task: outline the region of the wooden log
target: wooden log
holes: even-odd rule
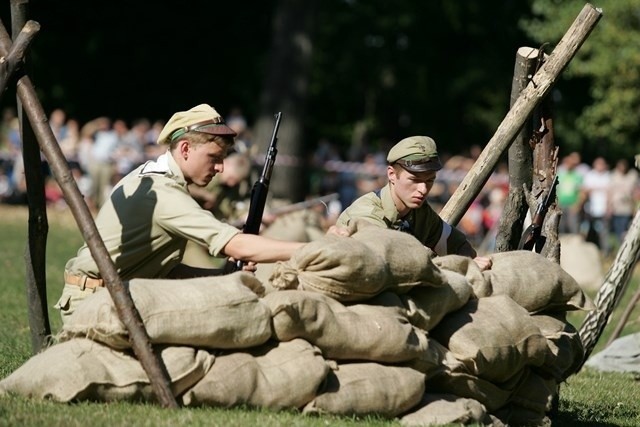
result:
[[[532,155],[533,151],[529,143],[531,136],[531,127],[523,126],[508,150],[509,192],[499,222],[496,238],[495,251],[500,252],[510,251],[516,249],[524,229],[524,223],[527,213],[526,197],[524,191],[524,187],[531,188],[532,182]],[[539,53],[538,49],[527,47],[520,47],[517,52],[512,83],[511,100],[511,106],[513,106],[524,89],[528,84],[531,76],[535,74]]]
[[[65,158],[57,142],[29,77],[25,75],[17,82],[17,92],[35,132],[39,145],[47,160],[79,227],[92,255],[96,261],[107,288],[114,302],[121,320],[128,330],[134,351],[150,380],[153,389],[160,403],[166,407],[177,408],[178,404],[171,391],[168,373],[160,358],[154,353],[146,330],[129,292],[120,279],[114,264],[101,238],[88,208],[69,169]],[[0,55],[6,55],[11,48],[11,39],[0,21]]]
[[[487,144],[473,166],[440,212],[440,216],[446,221],[453,225],[457,225],[459,221],[488,180],[500,157],[509,146],[535,108],[549,92],[558,77],[579,49],[602,16],[602,11],[587,3],[547,60],[534,76],[505,117],[492,138]]]
[[[20,133],[28,202],[28,238],[24,254],[25,262],[25,284],[28,303],[28,314],[33,354],[37,353],[43,348],[47,346],[51,335],[51,330],[48,313],[46,275],[46,251],[48,231],[48,225],[44,184],[45,179],[41,161],[40,151],[32,126],[26,118],[19,97],[16,101]],[[18,41],[21,33],[29,37],[29,26],[25,23],[27,14],[26,2],[11,0],[11,8],[12,26],[14,30],[14,38]],[[22,47],[8,50],[9,54],[3,57],[10,57],[13,49],[14,55],[19,54]],[[18,63],[12,64],[17,67]]]
[[[12,78],[15,71],[20,67],[24,60],[26,54],[26,50],[35,36],[39,31],[40,27],[39,23],[29,20],[24,26],[17,36],[14,36],[14,42],[11,49],[7,55],[0,58],[0,94],[4,92],[7,86],[8,81]]]

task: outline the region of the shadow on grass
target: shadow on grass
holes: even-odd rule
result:
[[[601,406],[593,406],[572,402],[571,408],[562,408],[557,412],[551,416],[552,426],[595,427],[619,427],[622,425],[617,423],[598,421],[604,419],[620,418],[621,414],[608,408]],[[629,418],[634,418],[632,413]],[[634,424],[627,424],[631,426]]]

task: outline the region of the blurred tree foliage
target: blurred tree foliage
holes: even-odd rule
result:
[[[567,150],[579,150],[589,158],[601,155],[611,160],[618,157],[630,157],[640,152],[640,2],[636,0],[599,0],[594,6],[602,8],[603,15],[596,27],[563,74],[563,81],[559,83],[555,92],[557,133],[560,138],[560,145],[566,144]],[[534,0],[532,8],[535,18],[521,21],[521,25],[530,37],[540,43],[549,42],[555,45],[586,3],[576,0],[559,1],[555,0]]]
[[[549,41],[549,54],[585,4],[576,0],[393,1],[325,0],[318,2],[311,30],[312,55],[301,141],[306,152],[312,151],[323,137],[337,144],[344,153],[359,156],[364,148],[381,149],[410,134],[427,134],[436,138],[443,152],[459,153],[474,145],[486,145],[507,112],[516,51],[521,46],[537,47]],[[272,17],[276,6],[286,0],[258,2],[216,2],[193,0],[177,3],[128,2],[123,0],[80,2],[30,0],[31,17],[43,26],[30,51],[30,73],[46,111],[60,106],[82,122],[103,114],[130,120],[139,117],[167,119],[174,111],[207,101],[225,113],[240,106],[251,125],[264,112],[260,110],[260,100],[271,54]],[[601,0],[604,16],[556,85],[553,95],[556,102],[556,138],[560,146],[596,155],[605,149],[608,156],[638,152],[639,55],[639,0]],[[8,2],[3,2],[0,17],[9,29]]]

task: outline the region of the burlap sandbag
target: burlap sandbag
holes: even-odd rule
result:
[[[237,272],[229,275],[188,279],[134,279],[125,283],[140,314],[152,343],[180,345],[221,349],[248,348],[265,343],[271,337],[271,317],[269,309],[261,301],[255,291],[262,294],[263,288],[260,282],[252,273]],[[74,313],[66,323],[57,338],[62,341],[81,336],[102,342],[114,348],[130,348],[128,332],[119,317],[109,293],[104,290],[93,294],[80,304]]]
[[[449,394],[435,394],[425,393],[420,403],[407,414],[402,416],[400,420],[401,425],[406,426],[422,426],[455,424],[460,425],[474,425],[493,426],[493,422],[484,405],[474,399],[464,398]]]
[[[495,415],[506,424],[520,426],[550,426],[551,422],[547,414],[552,408],[554,396],[557,394],[557,383],[552,379],[546,379],[528,369],[526,369],[516,389],[512,394],[507,404],[495,411]]]
[[[427,251],[418,240],[406,233],[365,224],[359,220],[353,227],[356,231],[349,237],[328,235],[307,244],[295,253],[288,261],[276,263],[270,278],[272,286],[281,289],[295,289],[319,292],[343,302],[364,301],[386,290],[403,293],[415,286],[442,286],[445,282],[441,272],[432,262]]]
[[[439,323],[445,315],[458,309],[465,305],[473,293],[471,286],[464,276],[456,272],[443,270],[443,275],[447,283],[445,285],[437,287],[415,287],[406,294],[400,296],[407,310],[409,320],[413,325],[426,331],[429,331]]]
[[[556,263],[535,252],[521,250],[508,252],[497,253],[490,255],[492,262],[492,268],[483,272],[486,280],[483,286],[474,284],[474,292],[480,298],[492,295],[508,295],[520,305],[532,313],[548,311],[591,310],[595,308],[593,302],[582,290],[574,278],[565,271]]]
[[[486,279],[479,267],[473,259],[469,257],[453,254],[448,255],[433,257],[433,262],[443,273],[450,272],[461,274],[466,278],[469,284],[476,288],[482,288],[486,286]]]
[[[291,409],[300,408],[314,398],[317,390],[331,369],[316,347],[301,339],[280,343],[271,341],[259,347],[243,351],[228,352],[217,357],[214,364],[203,379],[185,393],[182,399],[185,406],[201,406],[230,407],[240,405],[276,409]]]
[[[389,289],[398,293],[404,293],[418,285],[441,286],[447,283],[441,271],[432,261],[432,254],[420,241],[410,234],[392,229],[382,228],[364,220],[353,221],[351,237],[363,242],[386,261],[389,271],[389,281],[393,286]]]
[[[327,379],[315,398],[304,407],[303,413],[314,413],[333,414],[351,416],[362,416],[372,414],[392,418],[409,410],[420,402],[425,390],[425,375],[408,367],[388,366],[372,363],[347,363],[338,365],[336,370],[332,371],[328,374]]]
[[[320,239],[306,244],[287,261],[279,261],[274,266],[270,280],[274,288],[281,289],[293,289],[306,290],[321,293],[340,301],[356,301],[370,298],[384,291],[388,274],[385,260],[373,252],[366,244],[350,237],[328,235]]]
[[[464,363],[472,374],[492,382],[502,382],[508,380],[526,366],[542,366],[548,351],[547,341],[539,329],[533,322],[528,312],[506,295],[497,295],[469,301],[464,307],[444,317],[440,323],[430,331],[430,335],[450,350],[456,358]]]
[[[0,393],[12,392],[22,396],[64,402],[88,400],[97,401],[156,401],[155,395],[146,372],[131,351],[116,350],[94,341],[83,338],[77,338],[50,347],[32,357],[14,372],[0,382]],[[173,394],[178,396],[202,379],[214,362],[214,356],[205,351],[187,347],[170,347],[160,346],[156,350],[167,369]]]
[[[544,364],[536,369],[545,374],[553,378],[558,382],[562,382],[580,368],[584,355],[584,347],[577,329],[570,323],[566,319],[565,312],[532,315],[533,322],[539,327],[543,335],[547,338],[549,349]]]
[[[401,304],[396,294],[386,292],[378,296],[377,301],[381,301],[384,296],[397,302],[395,307],[391,301],[387,306],[363,304],[352,305],[348,307],[329,297],[315,292],[292,290],[284,290],[267,294],[263,299],[272,312],[274,337],[282,342],[298,338],[302,338],[319,347],[325,357],[338,360],[363,360],[393,363],[411,360],[421,355],[427,350],[428,342],[426,334],[408,323],[406,316],[402,314]]]
[[[305,209],[285,214],[277,217],[274,222],[264,229],[260,234],[264,236],[280,240],[303,242],[308,242],[312,240],[308,233],[308,229],[314,227],[320,229],[319,214],[309,209]]]
[[[466,365],[457,359],[442,345],[440,352],[442,356],[440,365],[431,369],[426,380],[426,390],[430,393],[443,393],[476,400],[483,404],[490,413],[506,404],[520,383],[525,371],[524,369],[518,372],[507,381],[499,383],[495,383],[481,378],[471,373]],[[438,346],[432,344],[430,348],[434,349]]]

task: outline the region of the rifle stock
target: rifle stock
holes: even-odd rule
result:
[[[546,196],[538,205],[535,213],[532,219],[532,222],[523,234],[519,243],[518,249],[527,250],[534,250],[538,253],[540,253],[546,241],[546,237],[541,234],[543,223],[549,208],[555,200],[555,192],[558,181],[557,173]]]
[[[261,224],[271,177],[277,153],[277,137],[282,113],[278,112],[275,116],[275,123],[262,172],[260,177],[254,184],[252,188],[248,215],[245,223],[243,227],[243,233],[248,234],[258,234],[260,229]],[[243,260],[237,260],[234,271],[241,270],[244,264]]]

